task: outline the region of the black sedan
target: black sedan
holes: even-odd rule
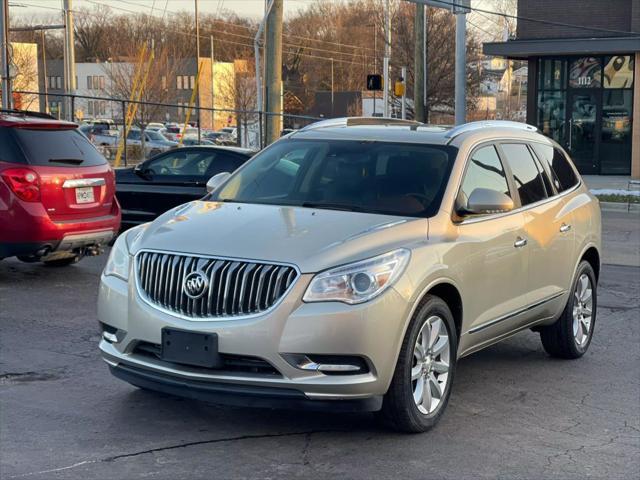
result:
[[[116,169],[116,194],[122,209],[122,223],[124,228],[151,221],[164,212],[178,205],[203,197],[206,193],[206,183],[212,176],[222,172],[232,172],[248,160],[253,154],[251,150],[233,147],[201,146],[194,146],[174,149],[155,156],[139,164],[135,168]]]

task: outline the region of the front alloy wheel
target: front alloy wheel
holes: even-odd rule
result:
[[[411,378],[413,389],[413,398],[420,412],[427,415],[433,413],[439,406],[442,401],[447,385],[449,375],[450,347],[448,333],[440,316],[435,315],[428,318],[418,334],[414,348],[414,364],[411,371]]]
[[[383,402],[382,414],[393,428],[407,432],[423,432],[433,427],[438,421],[446,407],[450,395],[455,366],[457,347],[457,338],[454,320],[448,305],[441,299],[427,294],[416,311],[408,327],[400,352],[391,384]]]

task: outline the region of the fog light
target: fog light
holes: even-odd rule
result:
[[[368,373],[369,369],[367,364],[363,358],[357,356],[339,355],[322,355],[286,354],[282,356],[292,365],[302,370],[320,372],[329,375],[341,375]]]

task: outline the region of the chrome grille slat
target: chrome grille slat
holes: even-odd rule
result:
[[[299,273],[295,267],[287,265],[263,263],[221,258],[205,257],[149,251],[143,251],[137,254],[135,267],[137,288],[143,299],[149,304],[169,313],[192,319],[231,318],[262,313],[275,305],[286,293],[298,277]],[[208,282],[208,288],[201,297],[194,299],[187,296],[183,290],[183,284],[186,276],[199,270]]]

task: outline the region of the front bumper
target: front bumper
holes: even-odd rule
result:
[[[288,388],[277,388],[193,380],[186,379],[149,370],[129,365],[110,366],[111,373],[118,378],[136,386],[172,395],[203,401],[227,405],[269,408],[324,410],[347,412],[363,412],[380,410],[382,403],[382,397],[378,396],[337,402],[332,400],[310,400],[299,390]]]
[[[165,313],[145,303],[139,296],[132,280],[128,283],[114,276],[102,277],[98,305],[98,320],[109,327],[100,343],[101,355],[111,368],[114,375],[136,385],[189,397],[228,403],[290,407],[307,406],[307,402],[317,402],[317,408],[326,408],[325,402],[337,409],[360,410],[377,410],[390,384],[410,310],[406,299],[392,288],[370,302],[358,305],[348,305],[336,302],[306,304],[300,301],[312,275],[302,275],[274,310],[252,318],[226,319],[192,321]],[[217,334],[220,354],[257,358],[273,367],[275,374],[218,370],[174,364],[142,353],[137,349],[141,343],[161,345],[161,332],[165,327]],[[332,355],[358,356],[367,362],[367,372],[337,375],[304,370],[288,362],[289,354]]]

